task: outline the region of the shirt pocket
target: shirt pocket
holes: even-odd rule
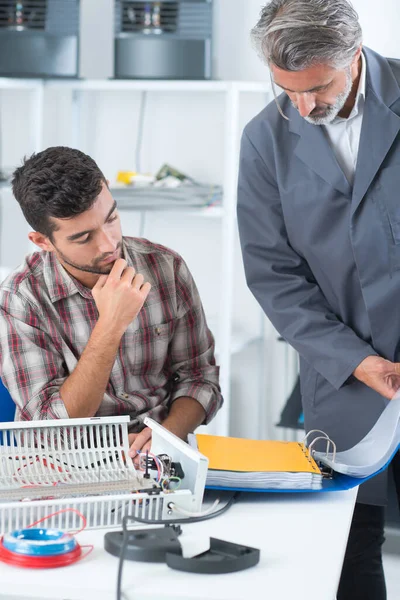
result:
[[[169,345],[172,338],[174,327],[174,322],[170,321],[166,323],[155,324],[148,327],[136,329],[131,335],[129,340],[124,341],[130,345],[129,352],[131,359],[129,369],[134,376],[138,376],[151,374],[155,375],[162,372],[165,367],[167,362]]]

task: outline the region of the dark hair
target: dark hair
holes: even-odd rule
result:
[[[13,174],[12,187],[14,195],[20,206],[27,221],[32,228],[52,239],[52,234],[57,228],[51,217],[60,218],[71,218],[82,213],[91,208],[102,189],[102,185],[106,180],[103,174],[93,159],[79,150],[60,146],[48,148],[41,152],[24,159],[23,165],[15,170]]]

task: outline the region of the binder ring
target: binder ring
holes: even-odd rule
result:
[[[307,444],[306,443],[310,435],[314,433],[321,433],[325,439],[330,439],[327,434],[323,431],[322,430],[314,429],[315,430],[310,430],[305,436],[302,441],[303,444],[307,446]],[[318,439],[320,439],[319,437]]]
[[[313,439],[308,448],[311,455],[312,453],[312,448],[316,441],[321,440],[325,440],[327,441],[327,445],[325,453],[326,454],[326,458],[329,458],[329,452],[330,446],[331,444],[333,449],[332,454],[332,463],[334,463],[336,458],[336,444],[325,434],[324,436],[320,436]]]

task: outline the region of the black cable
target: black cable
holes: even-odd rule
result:
[[[222,514],[228,510],[233,504],[239,496],[241,492],[235,492],[230,498],[226,504],[221,508],[206,515],[201,516],[167,520],[168,519],[159,519],[149,520],[138,517],[134,517],[130,515],[126,515],[124,519],[137,521],[137,522],[149,524],[153,525],[162,524],[166,525],[171,524],[185,524],[195,523],[200,521],[204,521],[218,516]]]
[[[162,525],[187,524],[194,523],[211,519],[221,515],[229,509],[240,495],[240,492],[234,492],[224,506],[218,510],[203,516],[195,517],[191,517],[184,519],[173,519],[169,520],[165,519],[146,519],[131,515],[125,515],[122,520],[123,536],[123,540],[119,560],[117,583],[117,600],[121,600],[121,592],[122,572],[126,549],[128,541],[128,537],[129,532],[127,528],[127,521],[134,521],[150,525],[164,524]]]

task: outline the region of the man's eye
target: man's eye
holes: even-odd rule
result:
[[[90,238],[90,237],[89,233],[86,238],[82,239],[76,242],[79,244],[84,244],[88,242]]]
[[[114,221],[118,218],[118,215],[116,215],[114,216],[109,218],[108,221],[110,223]]]

